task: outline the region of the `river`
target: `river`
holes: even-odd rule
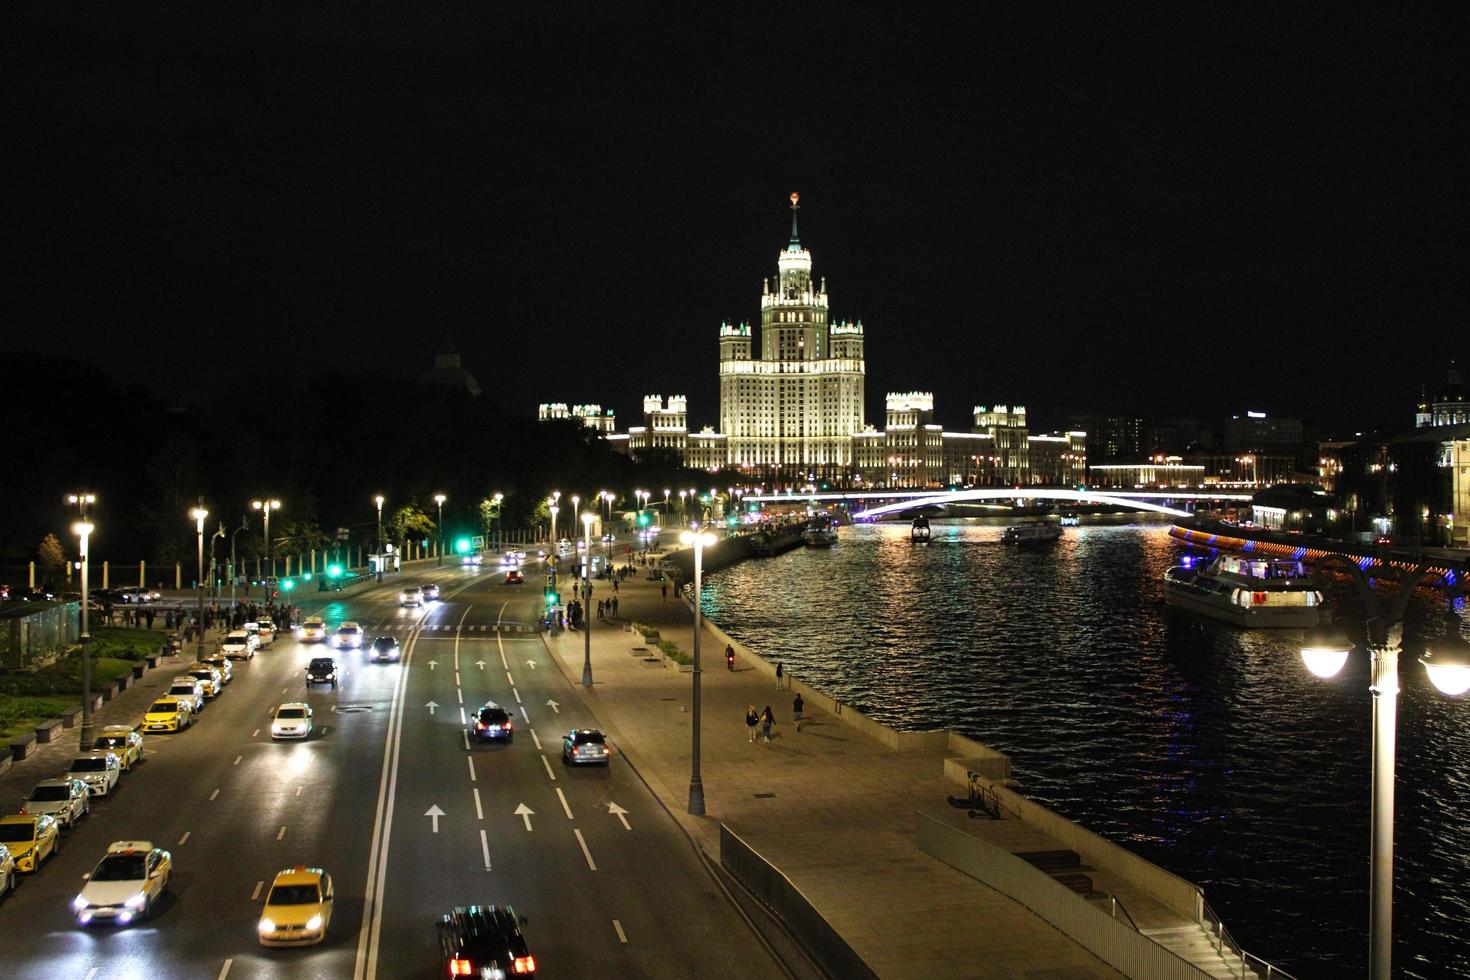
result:
[[[1010,754],[1024,794],[1197,884],[1243,947],[1300,977],[1366,976],[1369,850],[1370,700],[1366,657],[1356,652],[1337,679],[1310,676],[1299,659],[1300,631],[1249,631],[1164,606],[1161,576],[1183,550],[1160,523],[1068,527],[1062,542],[1021,550],[1000,543],[1001,527],[972,521],[934,524],[930,545],[912,545],[905,525],[844,526],[839,545],[737,564],[707,577],[704,612],[726,631],[826,692],[901,730],[952,728]],[[1440,630],[1444,604],[1417,598],[1410,608],[1399,715],[1394,964],[1397,975],[1432,978],[1470,975],[1470,698],[1445,698],[1430,686],[1417,660],[1417,626]],[[1333,592],[1350,632],[1361,628],[1350,591]]]

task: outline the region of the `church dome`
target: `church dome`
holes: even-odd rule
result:
[[[460,389],[475,397],[481,394],[481,389],[473,376],[461,366],[460,354],[455,347],[451,337],[446,335],[445,342],[435,357],[435,366],[422,373],[419,378],[420,383],[440,385]]]

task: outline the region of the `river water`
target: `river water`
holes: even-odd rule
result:
[[[1184,550],[1160,523],[1071,527],[1057,544],[1023,550],[1001,544],[999,526],[959,521],[934,525],[932,544],[910,545],[907,525],[844,526],[838,546],[741,563],[708,576],[704,612],[729,633],[828,693],[901,730],[952,728],[1010,754],[1024,794],[1197,884],[1243,948],[1303,978],[1366,975],[1370,775],[1370,705],[1367,658],[1356,652],[1337,679],[1310,676],[1299,659],[1300,631],[1249,631],[1164,606],[1161,575]],[[1416,634],[1442,630],[1443,605],[1416,597],[1407,626],[1399,715],[1394,963],[1397,976],[1470,977],[1470,698],[1447,699],[1430,686],[1417,660]],[[1349,631],[1360,629],[1349,591],[1331,597]]]

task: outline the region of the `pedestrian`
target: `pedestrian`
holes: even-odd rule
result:
[[[792,706],[795,729],[799,732],[803,721],[804,703],[800,693],[797,693],[793,700]]]
[[[668,586],[666,581],[661,583],[661,599],[666,601],[667,597],[668,590]]]
[[[781,661],[777,661],[775,671],[775,675],[779,689],[782,685],[783,675],[783,666]]]
[[[599,599],[597,607],[597,614],[599,621],[605,620],[605,602]]]
[[[613,588],[613,592],[616,594],[619,590],[619,586],[620,576],[613,578],[612,582]]]
[[[767,705],[761,715],[760,720],[762,735],[765,742],[769,743],[771,739],[771,730],[775,722],[771,707]]]
[[[619,606],[619,602],[618,598],[615,594],[611,600],[612,607],[612,611],[613,615],[617,615]]]
[[[155,616],[155,611],[150,609],[146,611],[147,628],[151,630],[153,627]]]
[[[752,743],[755,741],[757,731],[756,727],[759,721],[759,717],[752,703],[747,710],[745,719],[748,730],[748,741]]]

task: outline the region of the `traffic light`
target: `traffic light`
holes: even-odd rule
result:
[[[466,537],[461,537],[456,540],[455,545],[456,552],[462,555],[470,553],[471,547],[471,540]]]
[[[280,579],[280,590],[288,592],[293,590],[295,586],[294,580],[289,578]]]
[[[343,574],[343,566],[339,563],[332,563],[327,568],[327,578],[334,579],[340,578]]]
[[[303,573],[302,577],[304,581],[308,581],[312,580],[313,576],[312,572],[308,571],[308,572]]]
[[[559,605],[559,595],[554,588],[548,588],[545,592],[545,603],[548,609],[554,608]]]
[[[647,528],[651,522],[651,515],[646,511],[638,513],[637,523],[640,528]]]

